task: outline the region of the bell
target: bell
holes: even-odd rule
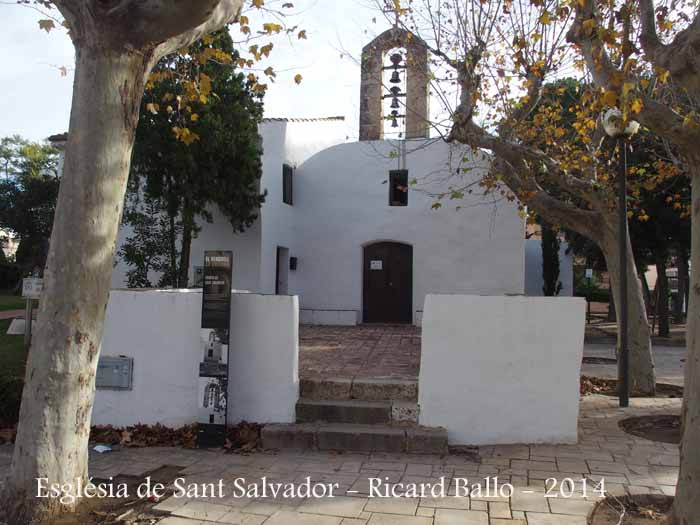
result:
[[[391,127],[394,128],[398,128],[399,126],[399,125],[396,118],[393,118]]]
[[[394,71],[392,74],[390,81],[391,83],[396,84],[401,83],[401,79],[398,71]]]
[[[397,98],[393,98],[392,102],[390,107],[393,109],[397,109],[400,107],[399,102]]]
[[[399,65],[402,61],[402,57],[400,53],[395,53],[390,56],[390,60],[394,66],[395,67]]]
[[[392,86],[389,90],[392,96],[397,97],[401,94],[401,90],[399,87],[395,86],[393,88]]]

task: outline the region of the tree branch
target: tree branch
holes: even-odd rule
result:
[[[206,35],[214,31],[223,27],[227,24],[235,21],[239,17],[244,0],[206,0],[210,3],[213,1],[217,4],[210,13],[207,18],[203,19],[199,25],[190,24],[185,32],[176,33],[165,42],[158,46],[156,50],[156,55],[163,56],[173,52],[183,47],[186,47]],[[180,3],[204,3],[204,1],[193,2],[190,0],[179,0]]]
[[[664,45],[659,38],[656,30],[655,9],[654,0],[639,0],[641,19],[641,27],[640,42],[645,53],[651,57],[655,56],[658,50],[664,47]]]
[[[115,50],[131,50],[148,54],[155,49],[152,60],[156,61],[161,57],[189,45],[201,37],[234,21],[240,12],[244,0],[55,0],[55,4],[70,24],[74,42]]]
[[[618,88],[621,81],[621,75],[612,62],[597,31],[600,22],[597,13],[594,0],[581,0],[577,3],[575,20],[567,35],[567,40],[578,46],[595,83],[599,86],[608,89]],[[594,25],[587,28],[584,23],[588,21],[593,21]]]

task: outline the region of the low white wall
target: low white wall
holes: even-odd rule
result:
[[[427,295],[425,303],[422,324],[422,343],[419,385],[420,424],[447,427],[450,444],[576,443],[577,439],[577,421],[579,405],[579,378],[583,348],[585,317],[585,300],[578,298],[523,297],[451,295]]]
[[[175,426],[192,423],[197,420],[199,362],[201,358],[200,327],[202,290],[152,290],[146,291],[112,290],[108,305],[101,354],[107,356],[123,355],[134,358],[132,391],[97,390],[91,424],[123,426],[139,423]],[[294,406],[298,397],[298,302],[295,296],[268,296],[245,293],[232,295],[229,380],[229,399],[228,422],[236,422],[242,419],[259,422],[293,422]]]
[[[295,422],[295,406],[299,396],[298,359],[298,328],[299,324],[298,301],[297,296],[283,296],[250,294],[232,296],[231,341],[229,352],[229,378],[228,421],[233,423],[243,420],[258,422]]]

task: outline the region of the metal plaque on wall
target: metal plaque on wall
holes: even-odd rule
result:
[[[224,445],[227,409],[228,381],[228,363],[231,293],[232,271],[232,251],[206,251],[204,256],[202,310],[200,337],[200,345],[201,359],[199,369],[198,408],[198,430],[197,443],[199,447],[216,447]]]

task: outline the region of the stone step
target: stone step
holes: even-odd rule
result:
[[[366,425],[342,423],[299,423],[295,424],[268,424],[262,428],[262,447],[267,450],[276,449],[356,451],[361,452],[380,452],[441,454],[447,452],[447,430],[440,427],[402,427],[386,425]]]
[[[321,379],[307,379],[300,380],[300,394],[302,398],[314,400],[345,400],[354,399],[366,401],[400,401],[417,402],[418,394],[418,380],[404,379],[368,378],[358,379],[335,378]]]
[[[418,418],[418,407],[416,403],[405,401],[366,401],[353,399],[347,400],[317,400],[300,398],[296,405],[296,422],[301,423],[317,422],[368,424],[388,424],[392,423],[417,424]]]
[[[380,424],[387,424],[391,422],[392,404],[387,401],[334,400],[317,400],[300,398],[296,405],[296,422],[303,423],[321,421],[335,423]]]

